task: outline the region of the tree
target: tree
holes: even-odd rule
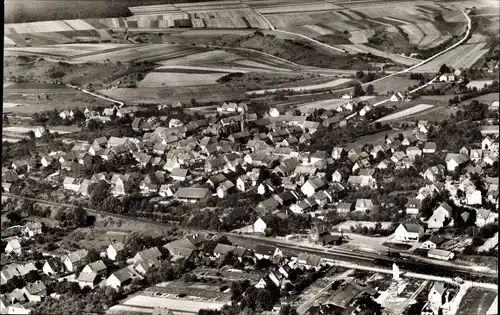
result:
[[[87,264],[88,264],[92,263],[101,259],[99,253],[93,248],[92,248],[88,250],[88,255],[87,253],[86,260]]]
[[[369,95],[373,95],[374,93],[374,88],[372,84],[369,84],[366,89],[366,94]]]
[[[86,211],[80,206],[79,206],[75,208],[72,214],[72,224],[77,227],[82,227],[87,225],[88,218],[87,215]]]
[[[364,72],[362,71],[358,71],[357,73],[356,71],[355,77],[356,75],[356,79],[361,80],[364,76]]]
[[[7,115],[8,114],[4,114],[3,118],[3,122],[5,126],[8,126],[9,124],[9,119]]]
[[[87,122],[87,129],[90,131],[97,131],[95,130],[99,129],[99,123],[97,122],[93,119],[92,119]]]
[[[362,87],[360,83],[356,83],[354,86],[353,92],[353,96],[356,97],[365,95],[364,94],[364,92]]]
[[[442,64],[439,70],[439,72],[440,74],[449,73],[451,72],[451,70],[446,64]]]
[[[21,223],[22,219],[22,215],[17,211],[12,211],[8,213],[7,214],[6,216],[13,225],[17,225],[17,224]]]

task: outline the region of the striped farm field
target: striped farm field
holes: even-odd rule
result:
[[[146,75],[145,78],[138,83],[138,87],[147,87],[180,86],[195,86],[215,84],[217,80],[228,74],[226,73],[189,73],[167,72],[151,72]]]
[[[321,89],[332,88],[346,83],[351,81],[351,79],[341,78],[340,79],[336,79],[332,81],[320,84],[310,85],[296,87],[286,88],[282,88],[284,89],[296,91],[307,91]],[[281,89],[266,89],[264,90],[250,91],[246,93],[249,94],[263,94],[267,92],[275,92]]]
[[[264,7],[259,8],[255,8],[255,10],[262,14],[269,14],[282,13],[297,12],[308,11],[306,12],[319,11],[337,10],[342,8],[331,3],[326,2],[316,2],[310,1],[312,2],[300,3],[296,3],[271,5]]]
[[[178,45],[162,44],[158,44],[154,45],[147,45],[131,47],[119,50],[82,56],[75,58],[75,60],[101,62],[107,60],[125,62],[132,62],[157,61],[183,57],[192,54],[208,50],[207,48],[195,47],[186,47]]]
[[[42,22],[19,23],[13,24],[5,24],[5,34],[9,34],[13,32],[20,34],[27,33],[32,33],[55,32],[72,31],[75,29],[63,21],[44,21]]]
[[[470,67],[485,54],[487,53],[486,43],[482,43],[470,44],[461,45],[451,50],[423,65],[412,70],[412,72],[417,72],[438,73],[439,68],[442,64],[446,64],[451,67],[456,69],[463,68],[468,68]]]
[[[398,63],[409,66],[414,65],[421,61],[418,59],[403,56],[382,51],[363,44],[353,44],[351,45],[339,45],[337,46],[347,51],[352,54],[363,53],[370,53],[374,55],[390,59]]]
[[[318,22],[314,20],[307,14],[295,13],[287,13],[285,14],[275,14],[266,16],[267,18],[273,26],[279,29],[281,28],[285,28],[292,25],[300,25],[313,24]]]
[[[433,105],[424,104],[420,104],[410,108],[397,112],[381,118],[375,121],[376,122],[381,122],[399,119],[411,115],[418,113],[431,108],[435,106]]]

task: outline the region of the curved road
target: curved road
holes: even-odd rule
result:
[[[467,27],[466,33],[464,37],[456,43],[440,52],[419,63],[415,65],[400,71],[395,72],[383,77],[377,79],[370,82],[363,83],[362,85],[366,85],[370,84],[401,74],[407,73],[430,61],[447,52],[457,47],[463,43],[467,40],[470,34],[471,30],[471,20],[465,11],[461,10],[462,13],[466,18],[468,22]],[[255,12],[261,17],[266,20],[266,23],[270,26],[271,30],[278,32],[286,33],[304,38],[321,46],[335,50],[345,52],[342,50],[337,48],[320,42],[304,35],[285,31],[276,30],[269,20],[263,15],[256,11]],[[344,88],[346,89],[332,90],[332,92],[338,92],[347,91],[353,88]]]

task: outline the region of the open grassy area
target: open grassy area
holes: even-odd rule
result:
[[[472,287],[466,294],[461,301],[460,305],[458,309],[457,315],[485,315],[498,293],[494,291],[476,287]]]
[[[403,75],[399,76],[393,76],[383,80],[373,83],[374,90],[377,94],[382,95],[388,94],[392,92],[400,92],[402,93],[406,91],[408,87],[417,85],[420,82],[417,80],[411,80],[408,75]]]

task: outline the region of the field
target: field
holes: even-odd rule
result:
[[[494,81],[492,80],[471,80],[467,85],[468,88],[474,88],[481,89],[485,86],[483,85],[489,85]]]
[[[484,42],[481,43],[461,45],[452,50],[447,52],[442,55],[423,65],[412,70],[411,71],[415,73],[437,73],[439,69],[442,64],[447,64],[455,69],[464,68],[468,68],[470,67],[485,54],[486,54],[488,50],[485,46],[488,45]]]
[[[383,122],[392,120],[396,120],[411,115],[415,114],[428,109],[432,108],[434,105],[422,104],[420,104],[404,110],[397,112],[381,118],[376,121],[377,122]]]
[[[489,105],[492,102],[496,100],[497,101],[499,100],[499,96],[498,93],[489,93],[491,94],[482,95],[469,100],[462,102],[465,104],[469,104],[472,100],[476,100],[480,102],[483,102]]]
[[[180,86],[173,88],[119,88],[107,90],[99,90],[99,92],[110,97],[119,99],[127,103],[134,104],[145,103],[154,104],[165,103],[170,104],[179,100],[182,103],[189,103],[193,98],[197,100],[198,103],[210,102],[212,101],[219,102],[231,100],[240,100],[249,98],[246,94],[240,91],[225,87],[217,84],[218,85],[207,85],[194,87]]]
[[[383,80],[378,81],[372,84],[376,93],[380,95],[387,94],[392,92],[396,92],[401,91],[399,92],[407,91],[408,86],[413,86],[418,84],[420,82],[417,80],[413,80],[409,79],[407,75],[405,76],[393,76]]]
[[[32,114],[36,112],[51,110],[58,110],[90,107],[98,105],[107,105],[112,103],[94,97],[85,93],[62,86],[53,84],[42,84],[32,83],[26,84],[13,84],[4,90],[3,101],[9,104],[8,111],[19,114]],[[16,103],[19,106],[11,106]]]
[[[221,302],[201,301],[178,299],[166,298],[153,296],[143,295],[137,295],[124,301],[122,304],[126,306],[141,307],[147,307],[151,308],[158,307],[167,307],[174,311],[179,311],[188,313],[197,314],[200,309],[220,309],[228,302]]]
[[[215,84],[218,79],[227,74],[224,73],[185,73],[177,72],[171,71],[173,72],[152,72],[146,75],[146,76],[143,80],[139,82],[138,87],[146,87],[179,86],[189,86],[206,85]]]
[[[351,44],[347,45],[339,45],[337,46],[346,50],[351,54],[362,53],[366,54],[370,53],[377,56],[390,59],[394,61],[403,65],[410,66],[414,65],[420,62],[421,60],[413,58],[403,56],[387,52],[382,51],[364,44]]]
[[[348,102],[350,100],[342,99],[330,99],[328,100],[324,100],[318,101],[302,104],[299,108],[299,109],[306,108],[317,108],[317,109],[321,108],[327,110],[334,110],[338,108],[340,106]],[[360,98],[363,100],[372,99],[376,97],[372,96],[364,96]]]
[[[472,315],[470,314],[479,315],[486,315],[488,310],[497,296],[497,292],[494,291],[476,287],[472,287],[466,294],[461,301],[460,305],[458,309],[457,315]]]
[[[290,88],[284,87],[283,89],[291,90],[296,91],[308,91],[312,90],[321,89],[333,88],[346,83],[352,81],[351,79],[341,78],[340,79],[336,79],[332,81],[320,84],[309,85],[294,87],[288,87]],[[280,89],[269,89],[253,91],[246,92],[249,94],[263,94],[267,92],[271,92],[271,93],[275,92]]]

